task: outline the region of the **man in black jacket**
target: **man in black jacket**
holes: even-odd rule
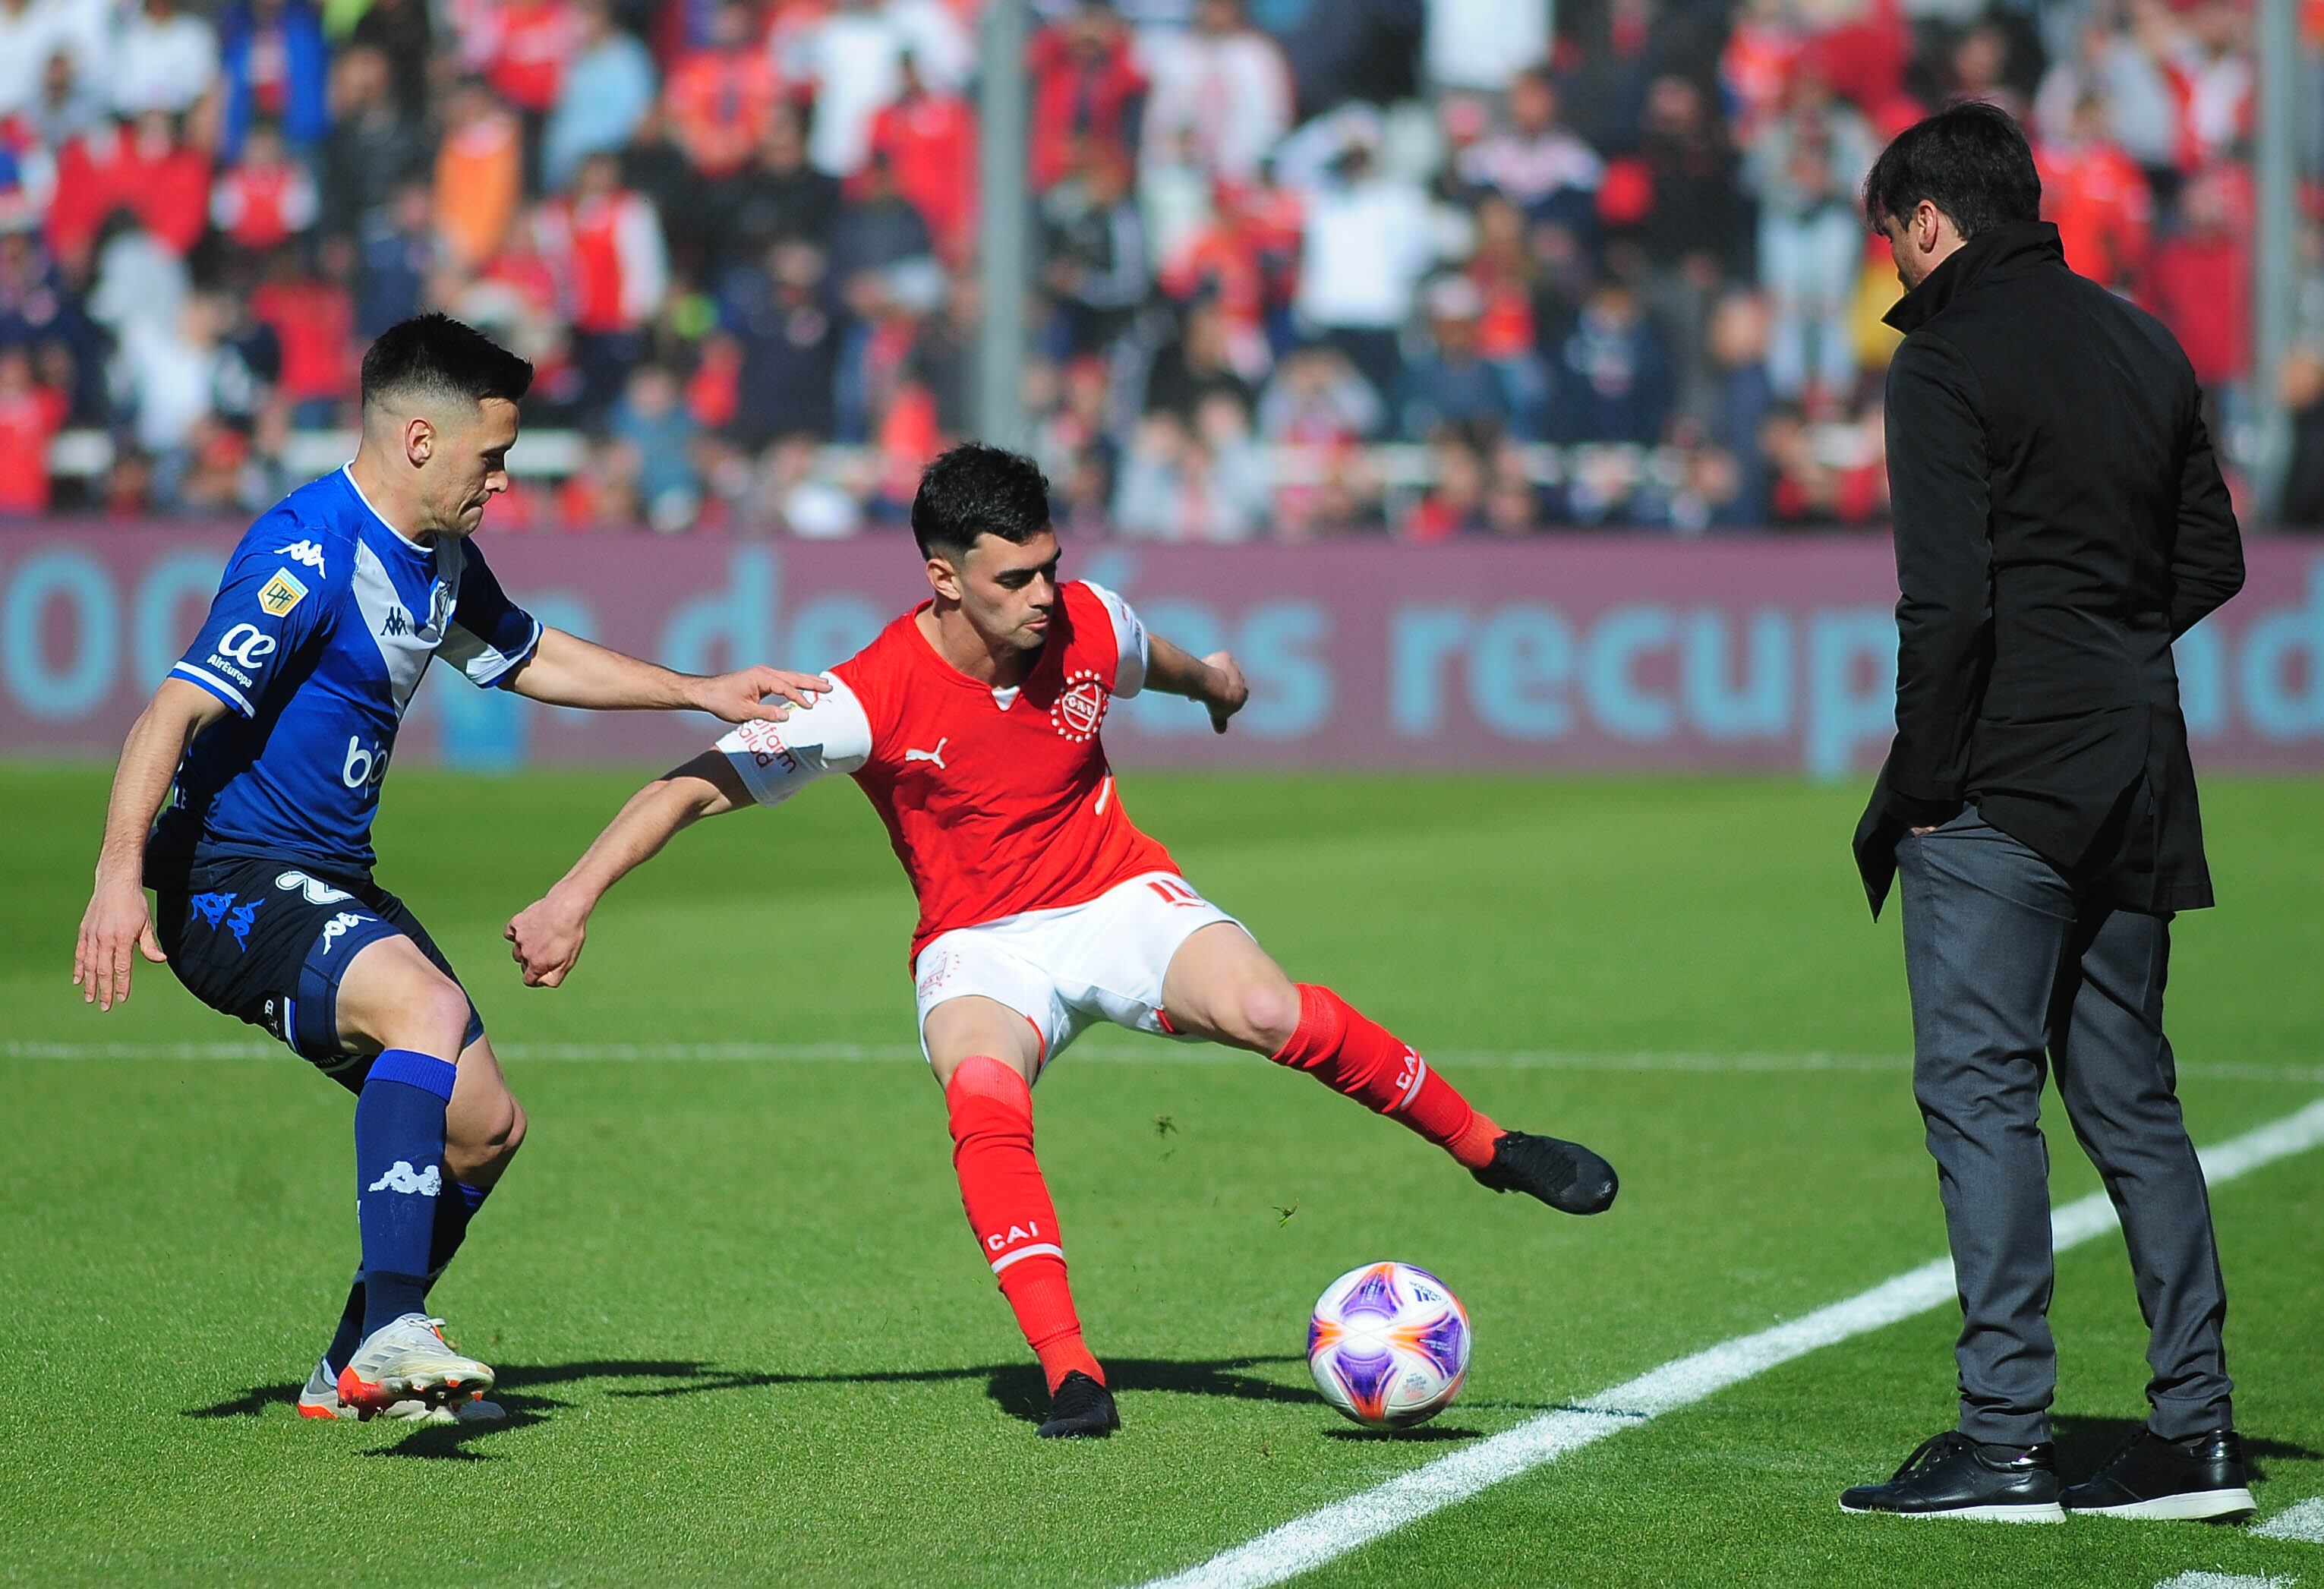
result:
[[[2074,1510],[2147,1518],[2217,1517],[2251,1510],[2220,1344],[2225,1302],[2203,1178],[2182,1121],[2162,1014],[2171,914],[2213,903],[2171,642],[2240,588],[2240,542],[2187,358],[2161,323],[2068,270],[2055,228],[2039,221],[2040,184],[2024,134],[1997,108],[1962,103],[1910,128],[1886,151],[1865,183],[1867,215],[1889,241],[1907,292],[1888,320],[1907,334],[1890,367],[1886,413],[1900,589],[1896,737],[1854,845],[1874,911],[1899,879],[1914,1030],[1915,1089],[1938,1173],[1962,1306],[1960,1427],[1924,1444],[1889,1483],[1848,1491],[1844,1510],[2047,1520]],[[2142,1308],[2152,1327],[2148,1426],[2089,1481],[2060,1492],[2047,1426],[2056,1370],[2046,1314],[2053,1280],[2045,1145],[2036,1121],[2047,1063],[2074,1128],[2120,1211]]]

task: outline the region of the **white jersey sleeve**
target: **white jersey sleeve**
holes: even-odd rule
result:
[[[1126,600],[1110,589],[1093,581],[1083,582],[1103,603],[1112,621],[1118,649],[1117,671],[1112,694],[1123,699],[1136,695],[1142,689],[1149,655],[1149,642],[1145,626]]]
[[[855,694],[835,672],[823,675],[831,688],[809,709],[794,708],[784,722],[754,721],[740,725],[718,741],[715,748],[726,757],[757,803],[776,806],[826,774],[854,772],[869,760],[874,735],[865,709]]]

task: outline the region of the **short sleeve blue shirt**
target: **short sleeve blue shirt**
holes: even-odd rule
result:
[[[283,858],[340,873],[367,873],[374,861],[370,828],[401,718],[431,658],[441,657],[477,686],[504,686],[538,645],[541,625],[508,599],[474,543],[448,536],[428,547],[405,539],[374,511],[345,468],[297,490],[254,523],[233,552],[204,625],[171,674],[217,695],[232,711],[198,735],[177,777],[174,802],[157,822],[148,852],[157,863],[198,863],[214,857]]]

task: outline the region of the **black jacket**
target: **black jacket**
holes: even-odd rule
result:
[[[1896,737],[1855,840],[1855,854],[1876,915],[1894,875],[1895,842],[1910,827],[1940,823],[1974,804],[1986,821],[2029,846],[2095,899],[2156,915],[2213,902],[2171,642],[2241,588],[2244,569],[2237,528],[2200,411],[2199,389],[2185,355],[2162,323],[2067,269],[2054,226],[2019,222],[1980,234],[1944,262],[1886,317],[1906,337],[1888,370],[1886,421],[1900,589]]]

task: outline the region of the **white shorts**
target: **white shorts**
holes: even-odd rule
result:
[[[986,996],[1028,1017],[1039,1037],[1043,1066],[1099,1020],[1148,1033],[1174,1036],[1162,1019],[1163,992],[1167,967],[1180,946],[1196,930],[1220,921],[1240,925],[1173,873],[1158,872],[1135,877],[1080,905],[1019,914],[942,934],[924,947],[915,963],[918,1021],[926,1056],[925,1022],[933,1008],[954,998]]]

